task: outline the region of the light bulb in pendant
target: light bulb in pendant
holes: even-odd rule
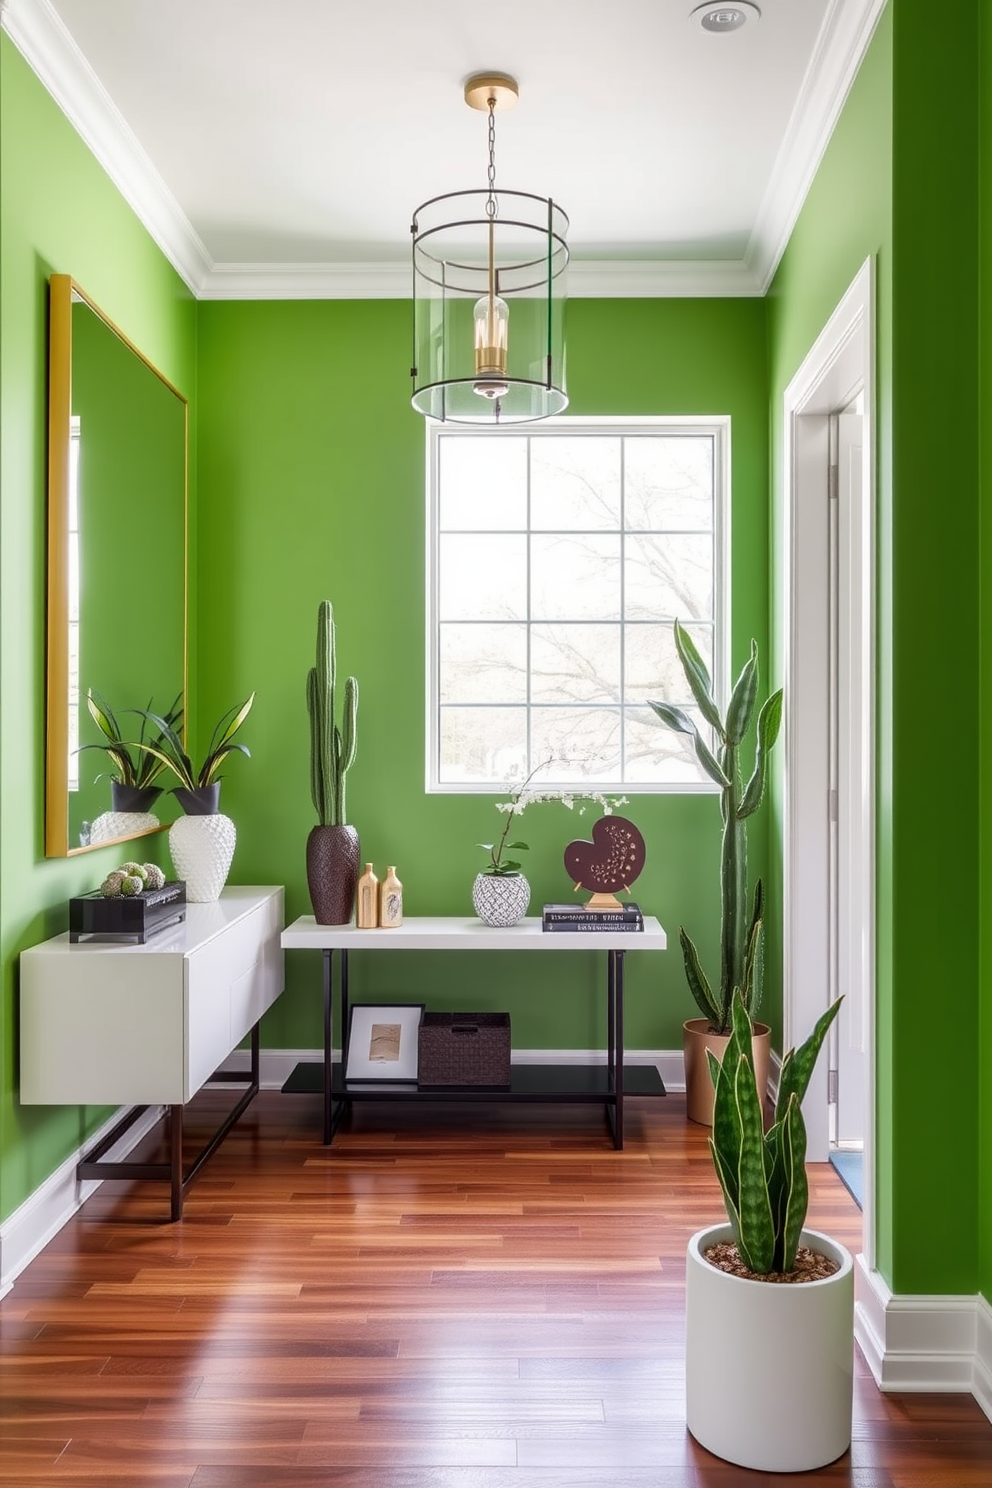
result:
[[[480,396],[493,400],[503,397],[510,388],[506,373],[507,363],[509,309],[504,300],[495,294],[486,294],[477,301],[473,314],[474,327],[475,371],[474,391]]]

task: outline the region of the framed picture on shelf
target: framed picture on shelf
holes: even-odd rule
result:
[[[418,1034],[424,1007],[423,1003],[387,1004],[352,1004],[350,1010],[345,1081],[350,1082],[368,1082],[383,1083],[406,1082],[416,1083],[418,1075]]]

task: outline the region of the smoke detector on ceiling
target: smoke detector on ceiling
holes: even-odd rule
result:
[[[759,21],[761,13],[759,7],[748,0],[732,0],[732,3],[705,3],[695,8],[690,15],[690,20],[695,23],[703,30],[713,34],[724,34],[739,30],[749,21],[754,22]]]

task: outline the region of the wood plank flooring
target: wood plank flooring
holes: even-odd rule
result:
[[[854,1441],[849,1455],[815,1475],[765,1475],[730,1467],[703,1451],[684,1430],[683,1365],[683,1251],[690,1232],[724,1216],[702,1129],[686,1123],[682,1098],[627,1103],[627,1148],[616,1154],[595,1107],[360,1106],[329,1150],[320,1146],[317,1099],[264,1092],[188,1191],[184,1221],[167,1224],[166,1185],[107,1183],[29,1267],[0,1305],[0,1481],[6,1488],[150,1485],[154,1488],[702,1488],[822,1481],[851,1488],[991,1488],[992,1426],[970,1396],[880,1395],[857,1355]],[[858,1250],[861,1214],[829,1165],[811,1167],[811,1222]],[[208,1126],[232,1094],[208,1091],[189,1110],[190,1150],[198,1139],[197,1111]],[[714,1359],[714,1388],[733,1390]]]

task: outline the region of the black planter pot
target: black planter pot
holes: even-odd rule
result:
[[[154,786],[137,787],[112,780],[111,785],[111,796],[112,808],[115,812],[128,813],[148,812],[162,792],[162,788]]]
[[[221,781],[216,781],[210,785],[192,789],[177,787],[171,790],[186,815],[218,815]]]
[[[308,885],[316,923],[324,925],[349,924],[353,912],[360,862],[360,844],[357,830],[349,825],[315,826],[308,836],[306,854]]]

